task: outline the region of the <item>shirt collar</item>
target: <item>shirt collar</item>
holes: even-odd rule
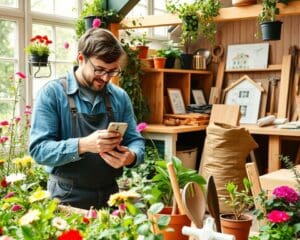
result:
[[[75,74],[76,69],[77,71],[78,66],[74,66],[72,71],[68,72],[67,85],[67,94],[70,95],[75,94],[78,90],[79,92],[79,85],[76,79]],[[106,92],[110,94],[112,94],[112,84],[110,81],[106,86]]]

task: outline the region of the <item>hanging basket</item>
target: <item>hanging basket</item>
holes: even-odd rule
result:
[[[280,21],[272,21],[268,22],[264,22],[259,25],[261,25],[262,39],[264,41],[276,40],[280,40],[281,36],[281,30],[282,22]]]
[[[40,56],[35,54],[31,54],[29,57],[29,62],[30,62],[32,66],[36,66],[40,67],[43,66],[47,66],[48,62],[48,56],[50,55],[44,55]]]

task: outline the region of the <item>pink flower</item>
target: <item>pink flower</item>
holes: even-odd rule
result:
[[[87,213],[85,216],[87,218],[92,219],[90,218],[94,219],[97,218],[97,211],[95,209],[91,208]]]
[[[10,192],[4,196],[4,199],[10,198],[14,196],[16,194],[14,192]]]
[[[31,115],[33,113],[29,110],[25,110],[24,113],[24,115]]]
[[[101,20],[99,18],[95,18],[93,21],[93,28],[97,28],[101,26]]]
[[[113,216],[118,216],[116,217],[120,216],[120,212],[121,214],[120,210],[116,209],[118,210],[114,210],[112,213]]]
[[[141,132],[148,127],[147,123],[143,122],[139,123],[136,127],[136,131],[138,132]]]
[[[65,49],[68,49],[69,47],[69,43],[67,42],[65,42],[64,45],[63,45]]]
[[[26,105],[25,108],[26,110],[30,110],[31,108],[31,106],[30,105]]]
[[[0,126],[9,126],[9,122],[6,120],[4,120],[0,122]]]
[[[124,212],[126,209],[126,204],[124,203],[122,203],[119,205],[119,209]]]
[[[24,79],[26,78],[26,76],[22,71],[21,73],[20,71],[15,74],[18,75],[19,78]]]
[[[267,213],[267,218],[270,222],[275,223],[280,223],[288,221],[290,218],[290,216],[284,211],[276,210],[272,210],[268,215]]]
[[[291,203],[295,202],[299,200],[299,196],[297,192],[293,189],[287,186],[282,186],[275,188],[273,191],[273,195],[274,195],[278,198],[283,199],[289,203]]]
[[[20,122],[21,118],[22,117],[18,116],[14,118],[16,119],[15,120],[17,123]]]
[[[6,142],[6,140],[7,142],[9,138],[7,136],[3,136],[1,137],[0,138],[0,144],[2,144]]]
[[[22,206],[17,204],[13,205],[13,206],[11,210],[14,212],[20,211],[22,208]]]

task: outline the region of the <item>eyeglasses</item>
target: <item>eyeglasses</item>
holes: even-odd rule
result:
[[[100,68],[96,69],[98,68],[91,62],[89,58],[87,58],[88,61],[91,65],[93,67],[94,73],[96,76],[102,76],[106,74],[110,77],[120,76],[119,75],[121,74],[121,70],[107,71],[101,68],[99,69]]]

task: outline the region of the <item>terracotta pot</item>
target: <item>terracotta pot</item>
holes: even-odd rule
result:
[[[222,233],[224,233],[234,235],[236,240],[248,240],[251,224],[252,226],[252,216],[246,214],[242,215],[242,219],[240,220],[236,220],[235,221],[234,216],[235,215],[226,213],[220,215]]]
[[[163,68],[165,67],[166,59],[165,57],[155,57],[154,60],[154,68],[159,69],[159,68]]]
[[[137,46],[136,47],[139,51],[139,55],[137,56],[141,59],[147,58],[148,52],[149,47],[147,46]]]
[[[189,218],[185,215],[177,214],[171,215],[172,209],[171,207],[166,207],[158,214],[152,215],[148,214],[150,219],[154,222],[153,227],[153,232],[156,234],[162,233],[163,235],[163,239],[166,240],[188,240],[190,236],[186,236],[181,233],[183,225],[184,226],[190,226],[191,222]],[[161,230],[160,231],[158,227],[155,223],[161,214],[162,215],[169,215],[171,219],[169,224],[165,229]]]

